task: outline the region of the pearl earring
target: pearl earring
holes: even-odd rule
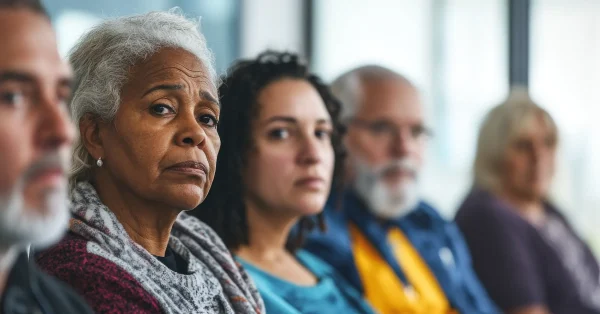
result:
[[[96,164],[98,167],[102,167],[103,166],[103,162],[101,157],[99,157],[96,163]]]

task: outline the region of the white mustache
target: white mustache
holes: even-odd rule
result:
[[[415,162],[411,159],[397,159],[385,165],[377,167],[373,173],[378,177],[380,177],[387,172],[393,170],[398,170],[405,171],[411,173],[414,177],[417,173],[417,166]]]
[[[68,159],[63,157],[59,151],[56,151],[47,153],[28,167],[22,177],[24,182],[27,182],[30,178],[34,177],[39,173],[49,169],[59,169],[65,173],[67,172],[68,166]]]

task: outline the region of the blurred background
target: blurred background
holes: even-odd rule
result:
[[[427,167],[422,179],[425,198],[439,208],[446,217],[451,218],[471,185],[471,169],[478,129],[484,114],[505,98],[511,85],[528,85],[535,101],[548,110],[557,122],[560,130],[559,165],[552,196],[600,257],[600,184],[597,180],[600,175],[600,24],[600,0],[158,0],[44,0],[58,33],[60,51],[65,56],[80,36],[104,18],[180,7],[188,17],[201,17],[201,29],[216,57],[217,69],[223,73],[234,59],[253,56],[265,49],[282,49],[300,53],[310,61],[314,71],[328,81],[350,68],[367,63],[384,65],[400,72],[415,82],[425,97],[429,122],[435,134],[430,143]]]

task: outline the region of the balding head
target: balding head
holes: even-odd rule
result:
[[[332,90],[343,104],[342,117],[349,128],[345,140],[352,168],[348,171],[354,174],[354,186],[356,191],[365,201],[373,212],[382,218],[397,218],[415,207],[418,201],[416,180],[423,161],[425,146],[426,129],[424,125],[424,110],[418,91],[412,83],[403,76],[391,70],[378,66],[364,66],[345,73],[333,83]]]
[[[352,117],[357,112],[365,97],[364,85],[367,83],[376,84],[383,81],[391,81],[416,90],[413,84],[404,76],[394,71],[384,67],[376,65],[366,65],[351,70],[338,77],[331,85],[331,90],[342,103],[342,120],[346,121]]]

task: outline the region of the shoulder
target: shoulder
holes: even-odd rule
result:
[[[345,259],[351,252],[352,245],[350,236],[349,225],[349,221],[346,217],[341,208],[336,208],[328,204],[324,210],[325,230],[323,231],[316,229],[307,234],[305,244],[305,248],[331,263],[333,263],[332,259],[340,258]]]
[[[36,259],[37,264],[44,270],[47,272],[52,272],[57,269],[73,268],[77,268],[81,266],[81,261],[87,261],[87,257],[94,261],[93,254],[88,253],[87,248],[88,241],[85,239],[72,233],[68,233],[63,239],[54,246],[37,254]]]
[[[102,313],[116,310],[123,311],[160,311],[157,300],[130,274],[118,265],[98,255],[88,252],[87,248],[90,243],[81,237],[70,233],[55,246],[39,254],[36,259],[38,265],[46,273],[66,283],[85,298],[89,305],[97,312]]]
[[[483,191],[473,191],[467,197],[458,211],[455,219],[457,224],[469,245],[471,253],[474,255],[482,254],[486,256],[495,256],[502,253],[502,259],[515,259],[519,256],[529,256],[534,253],[531,249],[535,245],[537,237],[537,230],[517,214],[512,208],[490,193]],[[494,247],[494,251],[490,252],[488,247]]]
[[[87,274],[103,273],[105,277],[113,275],[120,276],[124,273],[127,274],[127,272],[109,260],[88,251],[89,241],[79,236],[69,232],[58,244],[40,253],[36,257],[36,261],[40,268],[46,272],[51,274],[65,272],[63,271],[77,272]]]
[[[415,210],[406,216],[401,218],[399,222],[401,227],[405,232],[419,230],[425,234],[434,234],[438,236],[442,235],[446,237],[457,238],[462,238],[455,223],[443,217],[438,210],[428,203],[421,201],[416,210]]]
[[[36,274],[36,280],[38,284],[40,291],[54,310],[58,313],[75,313],[80,314],[89,313],[93,313],[83,298],[76,293],[69,287],[60,281],[40,271]]]
[[[339,206],[334,200],[327,201],[327,203],[323,211],[323,215],[329,227],[334,229],[343,228],[347,226],[348,219],[345,212],[340,200]]]
[[[337,206],[330,201],[326,205],[324,209],[322,214],[325,221],[326,226],[326,230],[323,232],[318,231],[316,232],[312,232],[311,235],[312,236],[338,237],[348,233],[348,224],[349,220],[344,210],[341,206]]]
[[[477,228],[475,229],[490,228],[494,229],[499,228],[504,229],[509,227],[512,229],[527,229],[528,224],[521,218],[507,205],[490,193],[480,190],[474,190],[465,199],[456,214],[455,221],[463,229]]]
[[[442,216],[436,208],[432,205],[425,201],[420,201],[417,208],[412,214],[413,216],[418,215],[424,215],[435,223],[440,224],[446,224],[450,222]]]

